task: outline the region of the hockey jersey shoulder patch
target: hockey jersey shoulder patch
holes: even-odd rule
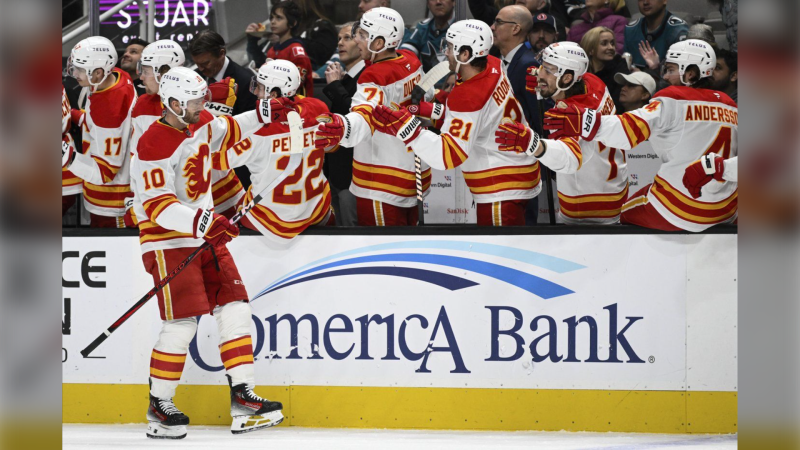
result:
[[[682,19],[674,15],[668,19],[668,25],[675,26],[685,25],[687,23]]]

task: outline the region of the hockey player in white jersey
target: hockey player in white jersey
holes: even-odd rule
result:
[[[623,150],[632,149],[645,140],[649,140],[654,150],[662,159],[662,164],[653,182],[629,198],[623,207],[621,222],[670,231],[685,230],[697,233],[717,224],[730,223],[736,221],[738,191],[734,176],[715,179],[701,187],[699,198],[695,199],[692,191],[684,185],[683,180],[687,168],[706,155],[715,154],[726,160],[737,155],[738,111],[736,103],[726,94],[708,89],[716,62],[715,52],[709,44],[703,41],[690,39],[672,45],[666,55],[664,78],[674,85],[655,94],[648,106],[617,116],[602,116],[593,110],[576,106],[548,111],[545,121],[545,129],[557,130],[559,135],[578,137]]]
[[[358,224],[364,226],[389,226],[402,225],[415,226],[418,222],[418,214],[416,194],[416,175],[414,154],[408,151],[402,141],[380,133],[374,135],[373,110],[379,105],[390,105],[394,103],[404,106],[410,104],[412,90],[422,76],[421,63],[411,51],[396,51],[402,40],[404,29],[403,19],[397,11],[383,7],[377,7],[365,12],[354,30],[353,35],[364,59],[372,62],[360,75],[355,94],[352,99],[351,112],[344,116],[335,114],[330,116],[329,122],[320,125],[316,133],[317,147],[328,148],[339,145],[354,147],[353,176],[350,190],[357,198]],[[429,190],[431,176],[429,167],[424,164],[421,169],[423,193]]]
[[[466,182],[477,205],[477,220],[479,225],[492,226],[525,225],[524,214],[526,203],[541,192],[540,167],[535,157],[524,153],[499,151],[494,134],[503,120],[526,122],[499,60],[489,54],[493,38],[492,31],[485,23],[475,20],[463,20],[455,23],[448,28],[444,42],[446,46],[444,52],[450,63],[450,69],[458,74],[459,79],[447,99],[445,106],[424,104],[412,109],[421,115],[436,119],[443,118],[441,135],[422,129],[421,121],[404,108],[394,109],[381,105],[375,108],[373,121],[376,131],[397,137],[432,167],[441,171],[461,166]],[[374,150],[382,154],[396,150],[392,148],[381,148]]]
[[[560,210],[559,215],[560,222],[568,224],[613,224],[619,222],[620,213],[628,193],[627,163],[624,151],[598,143],[572,137],[541,139],[537,149],[530,148],[535,132],[519,123],[504,123],[496,133],[496,138],[501,150],[510,151],[528,151],[538,158],[541,163],[558,173],[557,186]],[[561,107],[574,106],[592,109],[603,115],[615,113],[615,106],[606,85],[596,76],[587,72],[589,60],[583,49],[578,44],[571,42],[552,43],[540,55],[542,64],[533,75],[528,73],[527,85],[537,85],[536,90],[540,97],[554,99]]]
[[[140,139],[131,164],[135,187],[134,206],[139,222],[142,257],[145,268],[157,283],[206,241],[213,248],[203,252],[158,293],[158,304],[163,326],[150,358],[150,399],[147,415],[148,424],[147,435],[152,438],[185,438],[189,418],[176,407],[173,398],[183,370],[189,345],[197,330],[196,316],[213,313],[217,323],[220,337],[220,354],[230,388],[231,431],[236,434],[276,425],[283,420],[281,403],[263,399],[253,392],[255,381],[253,350],[251,335],[251,312],[247,293],[232,257],[224,245],[239,234],[239,228],[213,210],[210,160],[215,152],[227,150],[243,137],[249,136],[270,120],[271,104],[261,100],[256,110],[234,116],[215,117],[203,109],[210,95],[206,83],[197,73],[187,68],[177,66],[161,77],[159,94],[167,114],[148,128]]]
[[[252,91],[260,99],[272,99],[285,107],[282,111],[273,110],[273,122],[262,127],[250,137],[238,143],[228,150],[213,154],[212,167],[218,170],[229,170],[234,167],[247,166],[250,171],[252,184],[242,202],[247,203],[282,172],[289,160],[290,142],[290,133],[285,114],[296,109],[303,121],[303,161],[300,166],[269,194],[260,201],[240,223],[246,227],[257,231],[280,242],[284,242],[296,236],[310,226],[318,225],[333,225],[335,221],[331,204],[331,193],[328,181],[322,172],[325,149],[317,148],[314,143],[314,130],[318,125],[316,117],[330,112],[324,103],[318,99],[295,95],[302,82],[299,70],[292,62],[285,60],[272,60],[261,66],[253,82]]]

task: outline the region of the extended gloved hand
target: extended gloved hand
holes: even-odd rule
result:
[[[433,120],[437,120],[443,117],[445,112],[445,105],[440,103],[423,102],[416,105],[410,105],[406,108],[410,113],[420,117],[427,118]]]
[[[395,109],[390,108],[383,105],[378,105],[374,110],[373,122],[376,130],[400,138],[407,146],[421,133],[421,121],[405,108]]]
[[[199,209],[194,219],[194,238],[202,238],[212,246],[220,246],[225,244],[239,235],[239,229],[237,225],[232,223],[225,217],[215,213],[211,210],[207,210]]]
[[[62,136],[62,169],[68,169],[72,163],[74,159],[76,152],[72,136],[68,133],[64,133]]]
[[[256,108],[258,119],[261,123],[268,124],[275,122],[286,122],[288,112],[297,110],[295,103],[288,98],[284,97],[274,99],[261,99],[259,100]]]
[[[237,94],[238,86],[234,79],[227,77],[222,80],[211,84],[208,87],[211,97],[210,101],[205,105],[205,109],[215,116],[232,115],[234,105],[237,99]]]
[[[699,198],[701,195],[702,187],[709,183],[713,179],[721,182],[725,180],[722,177],[724,170],[724,159],[715,153],[711,153],[702,156],[699,160],[689,165],[685,170],[683,180],[683,184],[693,198]]]
[[[324,114],[316,118],[320,123],[315,134],[315,148],[332,148],[339,144],[345,134],[349,134],[350,126],[348,119],[342,115],[336,114]]]
[[[573,105],[553,108],[545,114],[544,129],[551,131],[550,138],[556,139],[563,137],[580,137],[587,141],[593,141],[601,124],[601,115],[594,110],[583,108]]]
[[[538,67],[534,66],[527,67],[526,76],[526,91],[530,93],[535,95],[537,93],[538,83],[538,77],[537,73]]]
[[[495,142],[498,144],[498,149],[502,151],[507,151],[519,153],[525,153],[529,155],[534,155],[539,146],[540,138],[538,134],[521,123],[509,120],[500,124],[498,129],[495,134],[496,138]]]

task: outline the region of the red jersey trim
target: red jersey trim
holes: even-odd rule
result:
[[[713,103],[719,103],[738,108],[737,104],[726,94],[721,92],[707,89],[699,89],[686,86],[671,86],[660,91],[652,97],[655,98],[665,97],[685,101],[699,101]]]
[[[492,56],[488,56],[487,68],[484,71],[468,80],[457,83],[447,100],[447,109],[458,112],[473,112],[481,110],[493,93],[502,74],[502,70],[499,59]]]

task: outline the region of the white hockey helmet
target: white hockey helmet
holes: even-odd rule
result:
[[[75,77],[75,69],[80,68],[85,70],[91,85],[95,87],[103,83],[114,68],[117,62],[117,52],[112,42],[107,38],[100,36],[93,36],[82,40],[72,48],[69,60],[67,70],[68,75]],[[103,70],[103,77],[99,83],[92,83],[91,79],[93,71],[98,68]]]
[[[697,66],[700,72],[700,79],[712,76],[716,63],[716,54],[711,45],[704,41],[696,39],[688,39],[671,45],[667,52],[666,59],[666,63],[675,63],[678,67],[681,82],[685,85],[691,85],[683,79],[686,71],[692,65]]]
[[[476,58],[484,57],[488,55],[493,43],[493,34],[490,27],[485,23],[481,21],[472,19],[458,21],[454,23],[448,28],[445,39],[441,44],[448,46],[452,45],[452,50],[453,54],[456,58],[456,73],[461,64],[467,64]],[[458,58],[459,53],[465,47],[471,48],[471,55],[469,60],[465,62],[461,62]]]
[[[137,72],[141,75],[143,66],[149,66],[153,68],[156,80],[160,81],[161,76],[159,72],[163,66],[168,66],[170,69],[183,66],[185,62],[185,55],[183,49],[176,42],[166,39],[164,40],[159,40],[148,45],[142,52],[141,58],[137,67]]]
[[[365,30],[368,34],[367,47],[373,55],[385,50],[399,47],[402,42],[405,29],[404,21],[401,15],[396,11],[390,8],[384,7],[376,7],[364,13],[359,21],[353,25],[352,35],[355,39],[359,28]],[[376,51],[371,50],[372,42],[379,37],[385,39],[384,47]]]
[[[543,63],[547,63],[557,67],[556,75],[556,94],[569,89],[578,81],[582,79],[588,69],[589,59],[582,47],[578,44],[573,42],[565,41],[564,42],[554,43],[545,48],[539,55],[538,59]],[[568,86],[561,88],[560,81],[562,77],[569,70],[573,72],[573,81]]]
[[[301,79],[299,70],[293,63],[287,60],[271,60],[260,67],[256,75],[252,78],[250,89],[255,95],[258,84],[263,85],[268,95],[274,89],[279,89],[281,97],[291,97],[295,95],[301,84]]]
[[[191,101],[202,100],[202,106],[210,100],[210,93],[208,89],[207,82],[198,74],[189,68],[183,67],[177,67],[172,69],[161,77],[159,85],[159,93],[162,103],[167,106],[167,110],[175,114],[179,121],[185,125],[189,124],[182,119]],[[171,98],[179,101],[181,109],[180,113],[173,111],[168,100]]]

